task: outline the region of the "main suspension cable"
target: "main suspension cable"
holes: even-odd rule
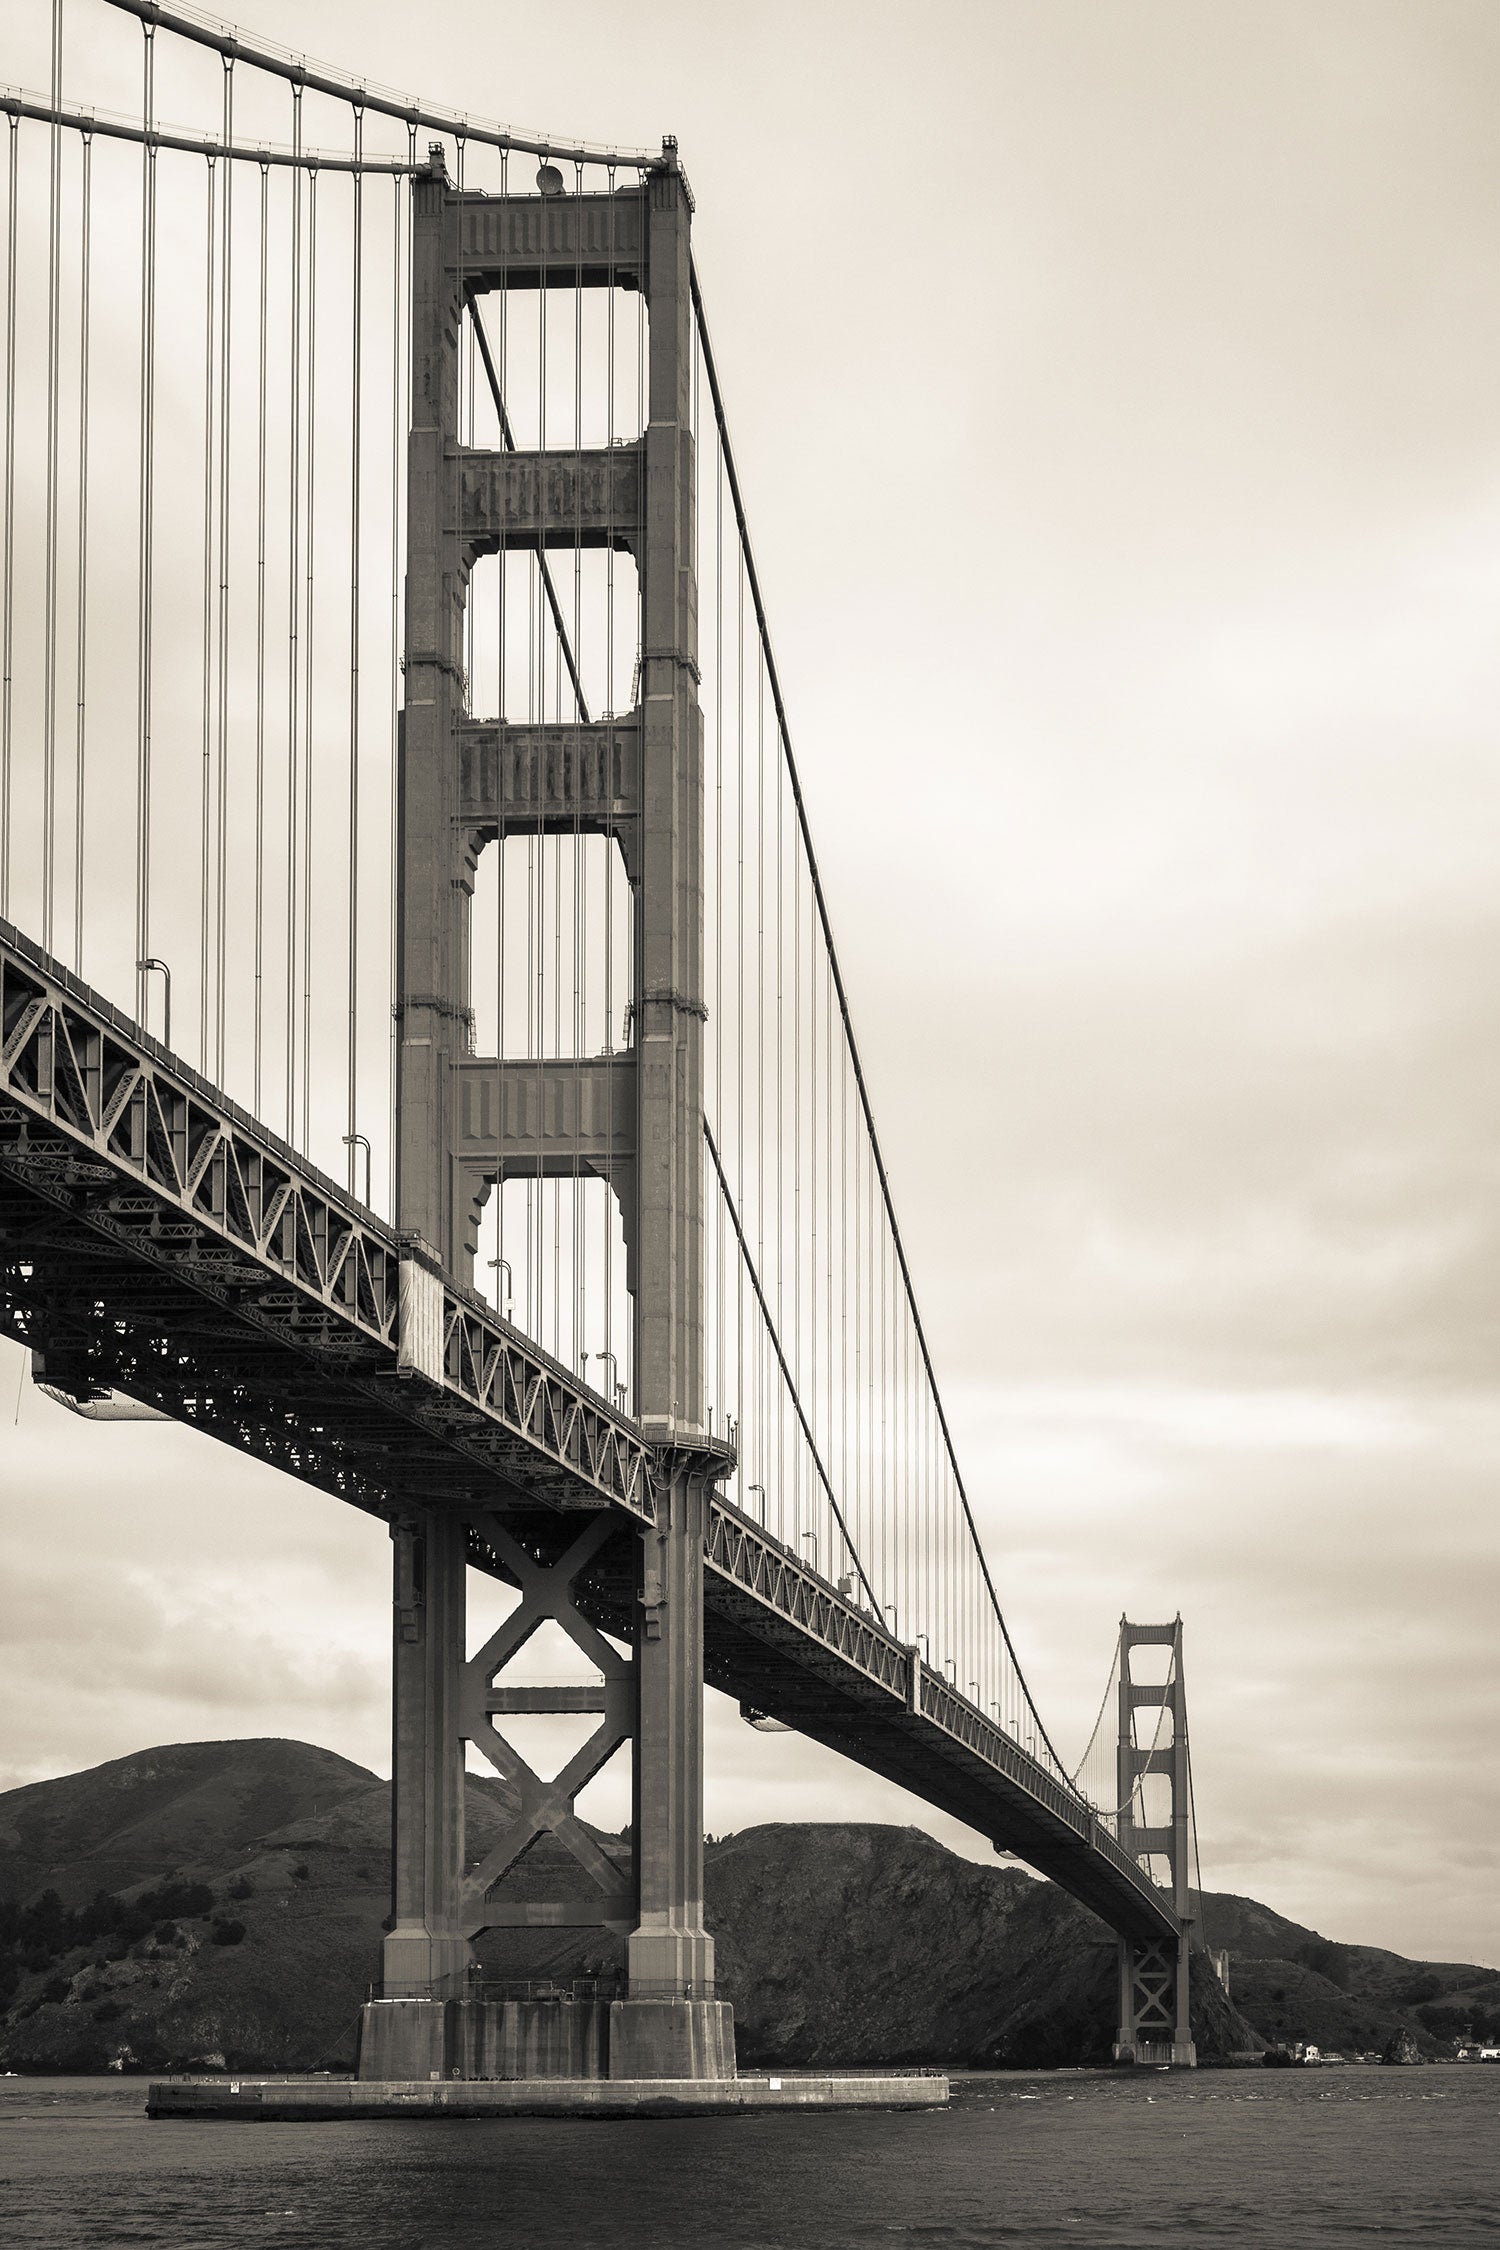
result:
[[[857,1043],[791,740],[789,724],[770,639],[768,619],[758,577],[697,270],[690,267],[691,296],[702,347],[703,362],[719,428],[725,472],[733,504],[782,747],[782,761],[791,790],[794,816],[807,860],[811,888],[833,976],[833,982],[873,1166],[893,1250],[909,1306],[912,1325],[943,1438],[954,1485],[1010,1662],[1015,1668],[1040,1735],[1060,1771],[1063,1765],[1035,1710],[1002,1611],[957,1458],[901,1235]]]
[[[705,1143],[756,1302],[812,1462],[849,1555],[877,1620],[881,1615],[879,1601],[868,1578],[824,1463],[750,1252],[723,1163],[707,1118],[703,1121]]]
[[[629,164],[644,169],[662,161],[647,152],[529,137],[500,126],[429,107],[386,89],[336,74],[227,25],[217,25],[196,14],[189,15],[158,0],[104,0],[106,4],[141,18],[148,30],[156,26],[222,54],[233,54],[248,65],[285,79],[300,91],[304,88],[403,122],[414,133],[418,126],[501,150],[593,164]]]

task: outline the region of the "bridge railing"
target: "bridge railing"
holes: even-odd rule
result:
[[[551,1462],[597,1495],[649,1522],[655,1509],[654,1457],[633,1424],[483,1302],[436,1272],[430,1257],[376,1216],[10,925],[0,921],[0,1160],[19,1177],[83,1203],[89,1220],[156,1260],[175,1255],[197,1280],[269,1310],[268,1289],[284,1300],[289,1324],[304,1330],[329,1316],[367,1342],[367,1364],[397,1374],[403,1365],[456,1393],[517,1441],[528,1461]],[[418,1320],[402,1335],[402,1299],[416,1285],[433,1300],[426,1365]]]

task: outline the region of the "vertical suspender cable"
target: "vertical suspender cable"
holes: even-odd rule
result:
[[[823,1007],[825,1038],[824,1067],[825,1099],[825,1218],[824,1279],[826,1334],[826,1414],[824,1450],[831,1457],[833,1453],[837,1424],[836,1417],[834,1371],[833,1189],[834,1163],[833,1012],[831,1002],[831,978],[825,962]]]
[[[746,750],[745,727],[745,632],[743,558],[737,546],[736,673],[736,963],[737,985],[736,1125],[737,1205],[742,1214],[745,1209],[746,1171],[746,1073],[745,856]],[[746,1411],[745,1292],[745,1262],[742,1254],[736,1261],[736,1409],[741,1432],[751,1427]],[[737,1452],[737,1476],[740,1504],[744,1504],[746,1476],[742,1437]]]
[[[714,778],[715,836],[714,888],[715,922],[713,1029],[714,1077],[714,1122],[721,1139],[724,1133],[724,986],[723,970],[725,927],[724,864],[724,653],[723,485],[722,464],[716,446],[715,459]],[[715,1194],[715,1233],[716,1376],[719,1402],[727,1415],[726,1342],[726,1241],[724,1195]],[[700,351],[695,333],[692,354],[692,403],[694,459],[701,459],[700,406]],[[698,576],[695,554],[694,581]]]
[[[581,819],[584,762],[581,755],[572,758],[573,1008],[572,1043],[574,1057],[575,1114],[582,1115],[582,1062],[585,1030],[584,985],[587,932],[587,905]],[[580,228],[574,295],[574,386],[575,518],[573,646],[576,664],[582,661],[582,503],[583,271],[583,234]],[[587,1373],[587,1263],[585,1257],[585,1215],[581,1157],[575,1142],[572,1165],[572,1257],[573,1279],[572,1339],[573,1363]],[[582,163],[575,164],[575,193],[581,197],[585,189]],[[575,725],[582,725],[582,714],[575,708]]]
[[[815,962],[816,925],[810,915],[807,927],[807,1043],[809,1098],[807,1128],[808,1218],[808,1364],[806,1378],[815,1417],[822,1379],[820,1279],[824,1248],[823,1236],[824,1220],[820,1202],[819,1141],[820,1121],[826,1123],[820,1080],[819,1045],[819,993]],[[831,1554],[825,1574],[833,1579],[839,1575]]]
[[[403,347],[403,320],[406,309],[403,291],[403,181],[399,173],[392,178],[392,284],[390,592],[390,705],[391,713],[389,810],[390,874],[388,893],[392,906],[388,937],[389,991],[399,992],[399,808],[401,725],[402,634],[401,474],[405,432],[402,385],[407,372]],[[398,1022],[393,1011],[388,1036],[388,1190],[390,1215],[397,1220],[397,1138],[395,1127]],[[416,126],[408,126],[410,163],[415,170]]]
[[[544,780],[540,774],[536,805],[537,911],[537,1117],[542,1116],[547,1041],[548,873]],[[538,295],[538,448],[545,453],[547,444],[549,293],[544,287]],[[553,1181],[551,1238],[553,1250],[551,1347],[555,1358],[561,1355],[559,1182]],[[538,1234],[537,1252],[539,1320],[544,1321],[546,1271],[542,1216],[546,1202],[543,1149],[538,1135],[535,1169]],[[545,624],[539,607],[534,609],[535,667],[538,695],[537,720],[543,728],[547,719],[547,656]],[[537,567],[532,573],[534,603],[537,578],[546,570],[545,547],[539,532],[537,543]],[[557,923],[556,888],[553,884],[552,923]],[[554,704],[553,717],[560,716],[560,701]],[[554,1038],[554,1053],[560,1043]]]
[[[84,969],[84,938],[86,859],[86,751],[88,583],[87,568],[90,404],[91,245],[92,225],[92,134],[84,133],[82,145],[78,459],[76,621],[74,968],[82,976]]]
[[[725,469],[745,557],[747,574],[782,750],[779,766],[789,777],[794,817],[807,852],[814,905],[829,954],[837,1003],[849,1048],[851,1069],[887,1225],[895,1273],[907,1297],[914,1334],[948,1461],[950,1481],[1004,1645],[1012,1664],[1016,1661],[960,1473],[919,1312],[877,1136],[843,980],[833,942],[821,877],[812,850],[801,786],[791,749],[790,732],[770,643],[769,629],[753,555],[697,273],[690,271],[692,299],[703,350],[703,369],[709,384],[724,450]],[[1036,1725],[1048,1753],[1056,1763],[1056,1753],[1037,1720]]]
[[[142,214],[139,488],[136,901],[136,1014],[144,1025],[146,1014],[146,961],[151,954],[150,895],[152,787],[152,747],[151,742],[154,510],[156,259],[156,152],[150,140],[154,109],[154,25],[143,23],[144,51]]]
[[[19,118],[13,111],[8,117],[7,286],[5,396],[3,570],[3,624],[0,628],[3,679],[0,683],[0,913],[8,914],[12,847],[12,719],[14,619],[14,517],[15,483],[18,146]]]
[[[49,226],[46,406],[45,588],[44,652],[42,925],[44,948],[52,951],[56,874],[55,852],[56,788],[58,525],[61,305],[61,124],[55,115],[49,130]],[[51,33],[51,99],[54,112],[60,109],[62,98],[63,0],[52,0]]]
[[[316,674],[314,628],[315,563],[317,321],[318,175],[315,166],[308,174],[308,245],[306,423],[306,595],[303,628],[305,700],[303,747],[301,991],[301,1121],[303,1150],[310,1148],[311,1128],[312,915],[315,888],[313,855],[314,789],[315,772],[314,697]]]
[[[851,1487],[849,1452],[849,1253],[850,1213],[848,1159],[848,1078],[846,1049],[840,1044],[840,1113],[839,1144],[840,1200],[840,1298],[839,1452],[841,1489],[846,1493],[860,1551],[868,1555],[879,1577],[878,1602],[888,1589],[861,1505],[862,1496],[856,1486]]]
[[[764,666],[757,646],[756,775],[757,895],[757,1052],[756,1121],[756,1259],[759,1272],[765,1273],[766,1162],[765,1157],[765,1013],[766,919]],[[763,1524],[766,1517],[766,1463],[767,1415],[764,1385],[765,1369],[763,1323],[756,1323],[757,1368],[756,1463],[761,1487]]]
[[[792,1363],[800,1378],[802,1323],[802,991],[801,918],[801,859],[798,836],[793,828],[791,842],[792,935],[791,940],[792,990],[792,1105],[791,1116],[792,1196],[790,1211],[792,1284]],[[802,1518],[803,1481],[801,1448],[794,1452],[792,1484],[799,1555],[803,1553],[801,1535],[805,1527]]]
[[[615,552],[612,540],[605,549],[603,790],[605,795],[603,915],[603,989],[605,1088],[604,1115],[614,1117],[614,927],[615,869],[619,837],[611,814],[620,793],[615,780],[616,742],[613,720],[618,708],[615,687]],[[610,165],[606,177],[609,205],[607,271],[605,298],[606,408],[605,445],[612,450],[616,435],[615,359],[616,343],[615,271],[617,211],[615,166]],[[617,1403],[619,1364],[614,1349],[613,1293],[615,1201],[621,1183],[611,1154],[605,1198],[602,1266],[604,1363],[609,1371],[609,1403]]]
[[[775,1326],[779,1335],[786,1334],[784,1297],[786,1216],[785,1211],[784,1005],[784,892],[783,875],[785,832],[784,801],[785,761],[778,757],[775,776],[776,844],[774,907],[776,924],[774,1149],[776,1164],[774,1215],[776,1234],[776,1279]],[[777,1456],[778,1534],[785,1539],[785,1384],[777,1388]]]
[[[502,748],[497,764],[499,808],[496,845],[496,1015],[494,1112],[496,1121],[497,1155],[495,1189],[495,1288],[497,1309],[508,1318],[513,1311],[513,1278],[506,1254],[504,1132],[507,999],[506,946],[508,900],[507,886],[510,794],[508,784],[509,765]],[[507,545],[502,541],[497,557],[496,625],[497,713],[503,747],[509,714],[507,595],[510,582]],[[503,258],[499,282],[500,374],[490,387],[502,444],[504,440],[503,400],[509,337],[508,293]],[[500,195],[508,193],[508,157],[503,151],[500,158]],[[477,344],[482,343],[482,323],[476,306],[470,309]]]
[[[296,942],[298,882],[299,674],[300,582],[301,321],[301,242],[302,168],[299,160],[293,164],[291,183],[290,294],[290,415],[289,438],[288,611],[286,857],[285,1131],[289,1142],[294,1138],[296,1110],[297,1026],[296,1022],[297,974]],[[301,87],[293,85],[294,156],[300,160],[302,132]]]
[[[355,1184],[356,1131],[358,1124],[359,878],[360,820],[359,766],[360,756],[360,556],[362,467],[363,175],[357,168],[353,176],[351,404],[348,852],[348,1015],[346,1077],[346,1132],[349,1137],[349,1186],[352,1194]],[[357,161],[363,157],[363,108],[354,106],[354,153]]]
[[[215,293],[217,277],[217,161],[211,154],[207,160],[204,274],[203,537],[202,548],[200,822],[199,859],[199,1067],[207,1074],[212,1066],[208,1049],[211,1007],[212,913],[211,873],[213,736],[216,701],[214,692],[215,564]]]
[[[267,482],[268,464],[268,341],[269,165],[260,162],[259,239],[256,601],[255,758],[253,999],[253,1108],[257,1118],[261,1114],[264,1010],[265,808]]]
[[[215,736],[215,789],[214,1076],[222,1086],[226,1071],[228,895],[228,775],[231,471],[233,224],[234,161],[225,159],[222,189],[222,215],[219,437],[218,450],[219,519],[216,670],[218,694]],[[226,149],[233,141],[234,57],[226,56],[224,60],[223,105],[223,136]]]

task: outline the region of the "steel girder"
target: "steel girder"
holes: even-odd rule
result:
[[[45,1234],[53,1265],[67,1269],[67,1313],[91,1348],[98,1381],[128,1386],[125,1362],[140,1370],[139,1306],[119,1270],[154,1272],[148,1295],[161,1313],[176,1298],[157,1357],[170,1364],[173,1335],[211,1333],[220,1350],[198,1374],[230,1385],[244,1331],[254,1331],[256,1356],[281,1345],[346,1394],[322,1402],[331,1425],[408,1422],[509,1483],[560,1506],[618,1505],[644,1522],[654,1519],[655,1468],[651,1451],[630,1423],[470,1292],[443,1281],[442,1384],[402,1379],[398,1307],[401,1264],[423,1254],[4,922],[0,924],[0,1174],[48,1212]],[[49,1259],[25,1256],[28,1225],[19,1212],[7,1227],[8,1296],[30,1306],[23,1338],[36,1342]],[[122,1351],[117,1375],[106,1372],[113,1332]],[[89,1291],[90,1252],[98,1263],[97,1287]]]
[[[637,1429],[474,1296],[443,1280],[442,1382],[399,1373],[399,1267],[420,1252],[8,925],[0,922],[0,1330],[65,1361],[78,1380],[121,1389],[366,1511],[389,1518],[416,1496],[542,1525],[541,1555],[577,1509],[609,1505],[638,1523],[654,1519],[657,1463]],[[1118,1929],[1147,1941],[1179,1932],[1171,1903],[1084,1803],[920,1658],[737,1508],[715,1498],[707,1530],[705,1671],[710,1681],[940,1806],[1059,1881]],[[601,1579],[591,1602],[598,1623],[629,1637],[633,1593]],[[471,1562],[506,1577],[493,1547],[473,1541]]]

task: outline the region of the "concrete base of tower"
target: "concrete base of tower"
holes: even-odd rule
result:
[[[427,1998],[368,2001],[361,2011],[356,2073],[360,2079],[425,2081],[448,2076],[448,2003]]]
[[[728,2003],[714,2000],[677,1998],[628,1998],[611,2003],[609,2034],[609,2077],[613,2080],[727,2080],[737,2075],[733,2010]]]
[[[1151,2041],[1138,2039],[1132,2043],[1121,2040],[1114,2044],[1113,2061],[1119,2067],[1176,2068],[1197,2068],[1196,2044],[1192,2041]]]
[[[608,2076],[610,2005],[607,2000],[561,1997],[554,1999],[467,2000],[399,1999],[370,2001],[362,2011],[356,2076],[363,2081],[602,2079]]]
[[[362,2011],[356,2077],[369,2082],[596,2080],[733,2080],[736,2071],[733,2009],[727,2002],[682,1998],[558,1998],[496,1999],[399,1998],[370,2001]]]

